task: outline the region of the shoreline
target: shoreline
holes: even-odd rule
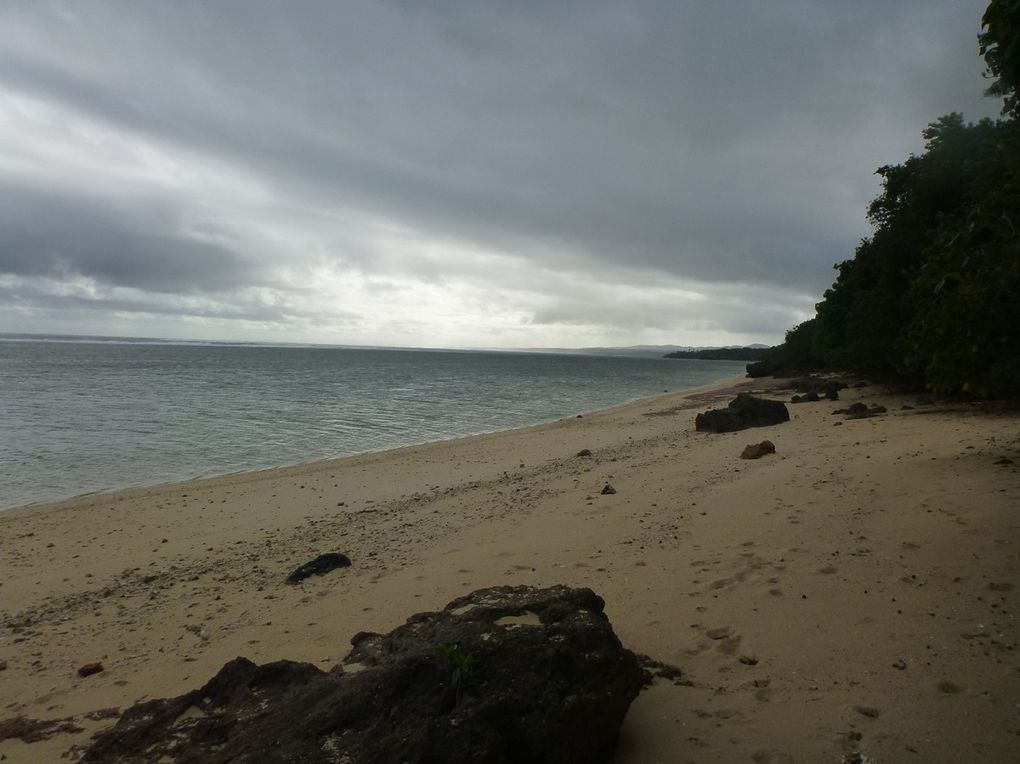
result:
[[[870,388],[844,390],[840,401],[789,405],[790,423],[719,435],[693,432],[695,413],[727,404],[736,389],[766,391],[766,397],[789,400],[775,380],[728,380],[546,424],[319,462],[24,506],[0,514],[0,718],[69,719],[81,730],[38,741],[0,740],[0,752],[13,761],[53,761],[113,722],[97,712],[197,688],[236,655],[261,663],[286,658],[329,668],[344,656],[357,631],[388,631],[416,612],[436,609],[476,588],[504,584],[588,586],[603,598],[614,629],[626,647],[683,669],[683,685],[659,681],[637,697],[623,726],[617,763],[666,761],[832,761],[857,750],[879,761],[924,761],[1010,760],[1020,748],[1020,714],[1013,701],[1020,686],[1020,592],[1020,469],[1020,438],[1020,416],[970,407],[918,406],[913,398]],[[282,579],[297,566],[330,550],[347,553],[353,566],[291,588]],[[858,400],[887,406],[883,416],[848,421],[831,413]],[[768,438],[778,452],[753,462],[739,459],[742,446]],[[104,672],[81,679],[77,667],[101,660]],[[608,481],[619,493],[599,495]]]
[[[552,418],[514,427],[502,428],[422,441],[415,441],[383,448],[358,451],[343,455],[309,459],[296,462],[261,467],[237,469],[227,472],[181,478],[134,485],[126,485],[94,490],[53,499],[48,499],[0,507],[0,515],[12,511],[53,506],[87,499],[91,497],[100,497],[167,486],[174,486],[224,478],[230,478],[278,470],[310,467],[320,463],[335,462],[375,454],[380,454],[407,448],[414,448],[522,430],[549,425],[570,418],[566,416]],[[725,377],[714,382],[682,389],[633,398],[609,407],[579,411],[578,415],[590,415],[625,407],[666,395],[693,393],[703,389],[707,390],[722,385],[733,385],[745,378],[741,376]]]
[[[6,513],[34,510],[45,510],[71,503],[78,504],[92,498],[100,498],[127,493],[177,487],[216,480],[241,478],[284,470],[299,470],[343,462],[347,460],[399,451],[404,449],[424,447],[529,430],[543,427],[574,418],[569,416],[550,419],[516,427],[506,428],[409,443],[380,449],[361,451],[345,455],[315,459],[286,464],[185,478],[174,480],[102,489],[51,500],[44,500],[0,508],[0,518]],[[703,385],[634,398],[613,406],[578,412],[578,417],[610,412],[664,397],[712,391],[720,387],[732,387],[747,379],[743,375],[725,378]]]

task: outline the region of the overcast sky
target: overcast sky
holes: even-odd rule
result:
[[[998,114],[998,102],[985,98],[976,38],[986,0],[811,0],[513,1],[175,0],[4,0],[0,5],[0,331],[74,333],[444,347],[511,347],[774,342],[805,317],[868,229],[864,209],[880,187],[873,171],[921,149],[920,130],[953,109],[972,119]]]

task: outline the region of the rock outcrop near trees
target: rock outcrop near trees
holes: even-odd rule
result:
[[[758,398],[741,392],[725,409],[714,409],[697,415],[695,421],[695,430],[719,433],[736,431],[754,427],[768,426],[790,421],[789,413],[785,403]]]
[[[84,764],[151,762],[310,762],[492,762],[596,762],[608,759],[629,705],[641,688],[644,674],[635,655],[622,647],[603,611],[604,601],[590,590],[557,586],[542,590],[521,586],[483,589],[449,603],[442,611],[417,614],[389,634],[359,633],[343,663],[326,672],[309,663],[280,661],[259,666],[242,657],[230,661],[203,687],[176,698],[137,703],[84,754]]]

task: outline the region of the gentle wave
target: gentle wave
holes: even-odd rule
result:
[[[36,342],[23,340],[0,343],[0,509],[94,492],[279,466],[529,425],[608,407],[660,392],[692,387],[741,373],[741,363],[554,354],[153,343]]]

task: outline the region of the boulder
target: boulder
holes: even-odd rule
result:
[[[754,378],[758,378],[771,375],[775,372],[779,370],[780,366],[778,363],[768,360],[763,360],[755,362],[748,363],[745,368],[748,377]]]
[[[878,415],[888,412],[886,407],[872,404],[870,407],[861,402],[855,402],[843,412],[847,415],[847,419],[860,419]]]
[[[775,445],[769,440],[765,440],[756,444],[750,444],[746,446],[741,454],[741,459],[758,459],[768,454],[773,454],[776,452]]]
[[[81,759],[82,764],[128,764],[157,761],[226,763],[425,762],[604,762],[613,752],[620,725],[645,676],[636,656],[621,645],[603,611],[604,601],[589,589],[560,586],[542,589],[524,586],[483,589],[449,603],[442,611],[416,614],[389,634],[359,633],[343,663],[326,672],[309,663],[280,661],[259,666],[244,658],[232,659],[205,686],[175,698],[142,702],[128,708],[113,728],[99,736]]]
[[[791,402],[817,401],[823,396],[830,400],[839,400],[839,390],[849,387],[846,382],[809,375],[791,380],[783,386],[789,389],[793,389],[800,393],[806,393],[815,397],[802,398],[798,401]]]
[[[299,567],[289,574],[286,580],[287,584],[296,584],[313,575],[321,576],[338,568],[349,567],[352,563],[346,555],[339,553],[325,553]]]
[[[820,398],[817,392],[812,391],[802,395],[794,395],[791,399],[790,403],[796,404],[806,402],[818,402]]]
[[[758,398],[742,392],[724,409],[711,410],[697,415],[695,422],[695,430],[720,433],[740,430],[753,427],[767,426],[789,421],[789,411],[783,402]]]

